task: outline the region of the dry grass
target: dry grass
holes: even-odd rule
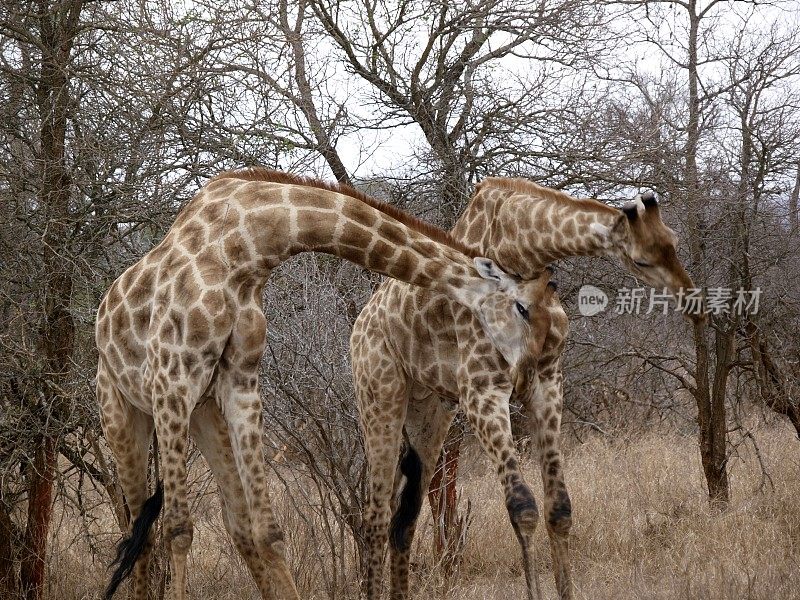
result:
[[[756,431],[756,438],[774,486],[758,491],[762,472],[752,449],[743,449],[730,465],[734,502],[724,514],[714,514],[707,505],[695,439],[671,433],[652,432],[634,439],[592,439],[567,451],[568,484],[573,501],[572,562],[577,598],[717,599],[800,598],[800,443],[785,426],[774,426]],[[508,521],[499,487],[482,463],[468,465],[463,483],[463,496],[472,501],[474,520],[457,581],[443,582],[430,553],[429,515],[421,525],[415,553],[414,584],[418,597],[438,597],[453,600],[523,597],[524,590],[517,545]],[[207,492],[199,497],[195,536],[190,565],[191,591],[194,598],[254,598],[258,596],[233,548],[224,535],[214,494]],[[103,564],[115,535],[109,518],[96,521],[90,527],[100,546],[93,553],[85,535],[81,536],[68,510],[56,536],[51,566],[51,597],[69,599],[96,597],[105,577]],[[325,598],[326,577],[319,563],[333,561],[307,527],[320,527],[319,518],[295,515],[283,498],[281,513],[287,528],[294,569],[305,598]],[[539,573],[547,599],[554,597],[548,546],[543,526],[538,535]],[[351,559],[346,558],[350,587],[355,579]],[[537,496],[541,496],[540,484],[532,469],[529,479],[537,484]],[[352,556],[352,547],[346,543],[345,557]]]

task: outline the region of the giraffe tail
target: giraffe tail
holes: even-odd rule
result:
[[[390,529],[390,542],[395,549],[402,551],[408,550],[409,539],[408,532],[416,521],[422,507],[423,496],[421,492],[422,464],[420,457],[414,448],[408,444],[407,450],[400,463],[400,471],[406,478],[406,483],[401,493],[399,504],[391,520]]]
[[[122,540],[117,547],[116,557],[110,566],[116,568],[106,589],[104,598],[108,600],[112,597],[121,583],[131,574],[138,559],[149,543],[149,533],[162,508],[163,502],[163,486],[160,480],[153,495],[145,501],[139,514],[133,523],[130,535]]]

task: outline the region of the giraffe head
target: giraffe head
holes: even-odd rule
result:
[[[654,192],[645,192],[623,206],[622,212],[611,227],[595,224],[595,231],[605,239],[609,253],[618,257],[627,268],[638,278],[656,288],[666,288],[674,294],[680,290],[694,287],[693,282],[677,256],[677,236],[661,219],[658,203]]]
[[[498,290],[488,294],[481,300],[478,316],[482,326],[494,345],[514,371],[521,362],[538,360],[546,337],[550,327],[550,314],[546,309],[550,302],[555,291],[555,283],[550,281],[553,269],[545,268],[535,280],[519,280],[503,273],[490,259],[476,258],[475,263],[480,274],[485,278],[495,278],[503,281]]]

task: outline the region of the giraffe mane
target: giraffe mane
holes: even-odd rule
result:
[[[514,178],[488,177],[477,184],[475,193],[477,194],[482,188],[498,188],[520,193],[536,199],[572,204],[578,202],[582,203],[587,202],[600,209],[617,214],[618,210],[597,200],[591,199],[578,199],[565,192],[543,186],[529,180],[522,178]]]
[[[457,240],[448,232],[434,225],[416,217],[388,203],[372,197],[363,192],[345,184],[274,170],[262,167],[249,167],[242,169],[226,171],[217,175],[211,179],[209,183],[222,179],[236,179],[311,187],[342,194],[360,201],[404,224],[408,227],[436,241],[460,252],[471,258],[477,257],[476,252]]]

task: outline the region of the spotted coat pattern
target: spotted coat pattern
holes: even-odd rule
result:
[[[561,358],[568,330],[568,319],[556,295],[551,296],[540,313],[550,327],[545,337],[529,346],[529,353],[513,369],[483,329],[478,318],[443,295],[388,280],[381,285],[356,320],[351,338],[354,380],[369,462],[370,496],[365,516],[369,552],[366,594],[371,599],[380,596],[383,555],[391,513],[390,504],[403,428],[423,463],[420,493],[426,493],[456,408],[460,406],[498,474],[512,524],[521,545],[529,597],[539,596],[539,585],[533,566],[531,541],[539,515],[532,492],[521,474],[509,424],[509,401],[513,391],[528,413],[532,438],[536,441],[544,486],[544,516],[551,547],[556,586],[560,598],[572,598],[567,537],[572,523],[570,501],[565,482],[559,441],[562,410],[563,382]],[[654,195],[646,193],[620,210],[591,199],[580,200],[524,180],[491,178],[482,182],[451,234],[470,249],[495,260],[504,269],[529,279],[552,261],[572,255],[616,257],[639,278],[655,286],[675,290],[693,285],[677,257],[675,234],[663,224]],[[409,553],[414,531],[413,522],[403,536],[391,536],[405,541],[402,547],[390,546],[391,598],[408,598]]]
[[[186,563],[194,532],[187,499],[187,453],[190,434],[205,457],[220,487],[225,525],[265,598],[298,598],[296,587],[285,560],[283,536],[271,508],[262,444],[262,409],[258,389],[258,367],[266,342],[267,319],[262,311],[263,290],[271,271],[290,256],[307,251],[321,251],[342,257],[375,271],[438,291],[477,310],[487,295],[498,293],[498,282],[480,277],[472,260],[458,250],[445,234],[348,189],[259,169],[226,173],[211,180],[184,208],[163,240],[112,284],[97,310],[96,339],[99,355],[96,388],[102,426],[116,462],[120,482],[134,520],[147,497],[147,459],[153,430],[157,435],[164,488],[164,532],[171,560],[171,598],[184,599],[187,582]],[[131,597],[147,599],[149,547],[134,568]]]

